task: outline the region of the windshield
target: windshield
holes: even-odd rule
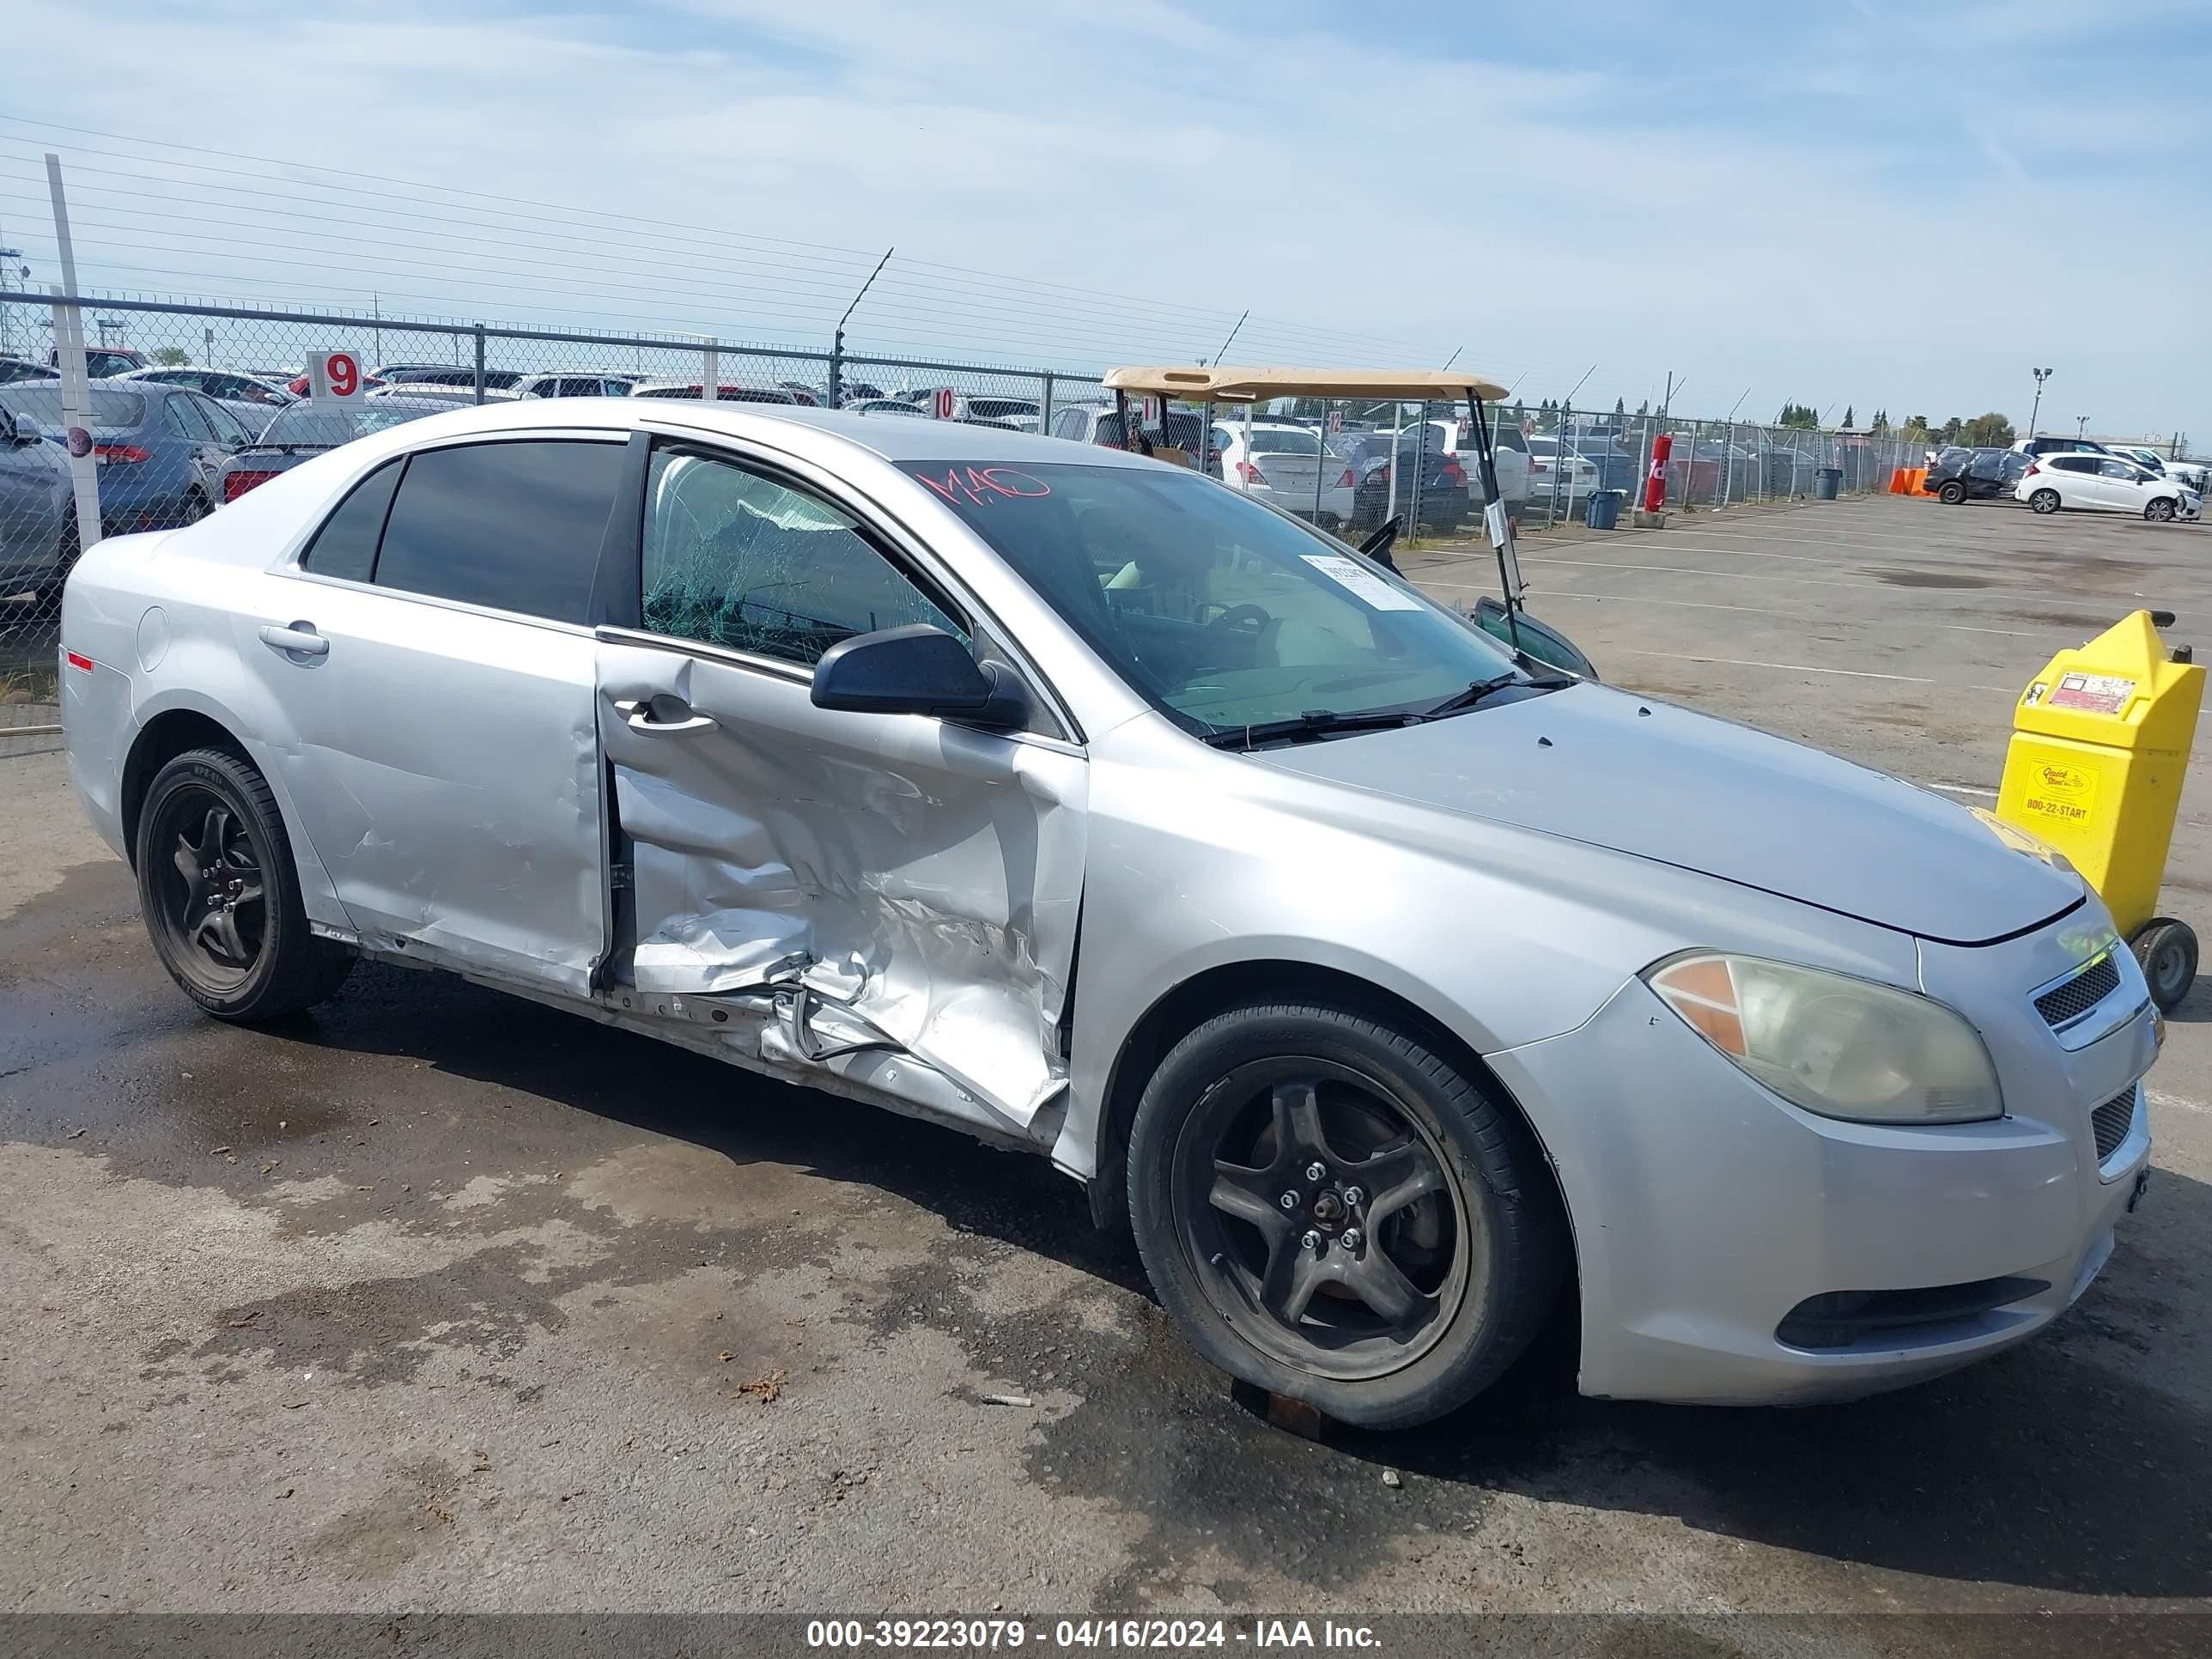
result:
[[[939,461],[902,464],[993,548],[1137,691],[1188,729],[1205,734],[1325,712],[1340,715],[1425,707],[1511,669],[1505,648],[1334,540],[1194,472],[1055,462],[1018,469]]]
[[[367,402],[354,410],[318,409],[310,402],[296,403],[278,412],[263,429],[257,443],[262,447],[336,447],[354,438],[441,410],[441,406],[413,407],[399,401]]]
[[[60,386],[57,380],[18,384],[0,388],[0,408],[27,416],[43,426],[61,426],[64,421]],[[89,411],[93,425],[117,428],[137,428],[143,421],[145,398],[141,394],[94,387],[88,391]]]

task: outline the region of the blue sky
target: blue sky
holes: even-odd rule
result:
[[[726,337],[822,341],[872,250],[900,249],[888,284],[854,319],[854,342],[1052,365],[1210,355],[1221,319],[1255,313],[1233,357],[1437,362],[1453,348],[1533,398],[1560,395],[1595,366],[1579,402],[1656,397],[1670,369],[1686,383],[1679,410],[1768,415],[1786,398],[1840,413],[2027,414],[2033,363],[2053,367],[2044,418],[2110,432],[2188,432],[2212,448],[2212,3],[2206,0],[1676,5],[1221,4],[648,0],[645,4],[263,6],[109,0],[99,31],[70,34],[30,0],[0,0],[4,38],[52,42],[47,72],[11,79],[0,114],[283,161],[252,220],[230,219],[231,246],[183,245],[155,186],[102,201],[90,191],[137,164],[75,153],[117,143],[15,125],[0,130],[11,192],[49,143],[72,158],[87,273],[118,288],[339,302],[365,289],[415,312],[710,329]],[[385,222],[310,267],[283,216],[319,199],[312,167],[343,168],[578,209],[557,247],[514,216],[490,216],[471,246],[432,246]],[[7,240],[38,248],[32,208],[0,196]],[[144,164],[183,200],[216,174]],[[483,201],[423,191],[465,218]]]

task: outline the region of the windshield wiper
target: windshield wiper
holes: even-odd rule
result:
[[[1400,727],[1413,723],[1418,718],[1401,710],[1341,714],[1330,709],[1307,710],[1297,717],[1224,728],[1205,735],[1201,740],[1213,747],[1248,750],[1267,744],[1313,740],[1342,732]]]
[[[1524,676],[1516,672],[1508,672],[1476,682],[1419,712],[1418,718],[1424,720],[1444,717],[1472,709],[1495,693],[1519,685],[1542,691],[1561,689],[1580,683],[1576,678],[1565,676]]]

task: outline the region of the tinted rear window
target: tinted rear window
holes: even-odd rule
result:
[[[969,415],[986,419],[1004,419],[1037,415],[1040,407],[1034,400],[1011,398],[969,398],[967,406]]]
[[[43,426],[60,426],[64,422],[59,382],[17,383],[0,390],[0,408],[29,416]],[[94,387],[89,392],[92,424],[126,429],[139,427],[145,418],[145,400],[143,395]]]
[[[381,466],[355,487],[326,520],[301,558],[302,567],[320,574],[356,581],[369,581],[374,569],[379,537],[404,462],[397,459]]]
[[[1322,446],[1316,434],[1303,430],[1285,430],[1271,431],[1258,429],[1251,434],[1252,450],[1256,454],[1315,455],[1321,453]]]
[[[621,443],[527,441],[464,446],[418,453],[410,458],[386,526],[374,574],[377,585],[570,623],[586,621],[598,558],[624,454]]]

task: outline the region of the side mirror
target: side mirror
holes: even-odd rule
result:
[[[43,441],[43,434],[39,425],[29,415],[16,412],[13,416],[10,425],[10,438],[15,446],[26,446]]]
[[[1530,659],[1594,681],[1601,678],[1591,661],[1563,635],[1522,611],[1510,622],[1504,607],[1496,599],[1486,595],[1478,598],[1470,617],[1480,629],[1510,645],[1517,638],[1521,652]]]
[[[1014,730],[1026,724],[1029,712],[1027,690],[1018,677],[997,664],[977,664],[966,646],[937,627],[916,624],[853,636],[831,647],[816,665],[810,696],[815,707],[855,712],[927,714],[989,730]]]

